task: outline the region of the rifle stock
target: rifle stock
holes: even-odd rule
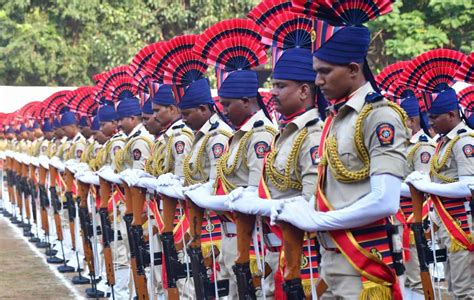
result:
[[[110,238],[109,233],[111,229],[110,221],[108,211],[108,201],[111,199],[112,195],[111,185],[103,179],[101,177],[100,182],[100,208],[99,212],[101,220],[103,243],[104,250],[103,248],[105,267],[106,269],[107,281],[110,286],[115,285],[115,275],[113,266],[113,262],[112,253],[110,245]],[[115,205],[115,203],[112,204]]]
[[[414,221],[411,225],[414,235],[420,268],[420,274],[425,300],[434,300],[434,292],[428,265],[426,257],[426,252],[428,248],[424,235],[422,221],[422,210],[424,199],[424,195],[413,186],[414,185],[409,184],[410,191],[412,199],[413,209]]]

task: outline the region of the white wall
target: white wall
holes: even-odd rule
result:
[[[42,101],[52,94],[58,91],[63,90],[71,90],[76,88],[74,87],[54,87],[32,86],[0,86],[0,112],[7,113],[13,112],[19,109],[29,102],[36,101]]]

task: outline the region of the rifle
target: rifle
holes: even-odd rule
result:
[[[94,258],[91,239],[93,235],[92,224],[90,215],[88,209],[87,200],[89,195],[89,191],[90,187],[86,184],[78,181],[79,195],[79,217],[80,225],[82,233],[81,235],[84,253],[85,260],[87,264],[89,271],[90,280],[93,290],[96,290],[95,283],[96,283],[95,276]],[[78,282],[80,279],[78,277]]]
[[[110,233],[112,230],[109,217],[108,210],[108,202],[112,196],[111,185],[107,182],[104,179],[100,178],[100,206],[99,213],[101,221],[102,230],[103,246],[103,250],[105,263],[105,267],[107,276],[107,282],[109,286],[111,286],[112,291],[112,295],[114,294],[113,289],[114,284],[115,286],[115,277],[113,265],[112,253],[110,245],[111,240]],[[115,203],[112,204],[115,205]]]
[[[65,171],[65,180],[66,190],[65,194],[68,211],[69,226],[72,246],[72,250],[76,252],[75,222],[76,212],[74,197],[73,198],[72,188],[74,179],[74,175],[67,169]]]
[[[49,235],[49,220],[48,218],[47,209],[50,205],[45,185],[47,172],[45,168],[41,166],[40,165],[39,172],[39,190],[40,204],[41,224],[46,236],[47,238]]]
[[[161,194],[160,197],[162,201],[163,209],[163,228],[160,237],[162,244],[165,262],[165,266],[167,279],[167,284],[168,298],[171,300],[179,299],[179,291],[177,287],[177,282],[179,279],[186,278],[187,274],[186,270],[186,266],[179,261],[173,235],[174,220],[176,212],[177,200]]]
[[[229,280],[219,280],[216,282],[217,286],[217,296],[214,283],[208,277],[204,259],[202,254],[201,243],[202,224],[203,222],[205,210],[195,204],[195,203],[188,199],[187,203],[189,210],[190,228],[190,232],[192,239],[189,244],[188,254],[191,262],[191,266],[194,282],[195,291],[197,299],[211,299],[216,297],[223,297],[228,295],[229,289]]]
[[[426,255],[429,250],[426,240],[424,236],[422,214],[422,210],[424,199],[424,195],[416,189],[413,185],[409,184],[410,191],[412,199],[413,209],[414,221],[411,225],[414,235],[418,257],[420,269],[420,275],[425,298],[425,300],[434,300],[434,292],[428,265]]]
[[[147,286],[147,281],[145,271],[146,254],[145,256],[146,250],[143,239],[143,231],[142,227],[143,223],[142,212],[144,205],[146,196],[141,188],[129,187],[133,202],[132,206],[133,216],[131,229],[132,233],[131,239],[134,246],[133,245],[135,260],[136,276],[134,279],[138,300],[148,300],[149,296]]]

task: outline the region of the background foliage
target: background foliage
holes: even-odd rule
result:
[[[244,16],[260,0],[48,0],[0,0],[0,85],[57,85],[74,86],[91,84],[91,75],[114,66],[128,63],[133,55],[146,44],[185,33],[198,33],[219,20]],[[444,47],[457,49],[469,54],[474,48],[474,8],[471,0],[398,0],[395,6],[394,12],[375,21],[370,24],[373,34],[370,60],[376,69],[401,59],[409,59],[422,52],[433,48]]]

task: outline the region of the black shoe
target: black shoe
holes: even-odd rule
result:
[[[50,248],[48,248],[47,250],[46,248],[45,255],[48,256],[52,256],[56,255],[58,251]]]
[[[44,241],[39,241],[41,242],[36,243],[36,247],[41,249],[48,248],[49,248],[50,244]]]
[[[86,292],[87,298],[101,298],[105,297],[105,293],[99,290],[91,288],[87,288],[85,292]]]
[[[304,300],[305,298],[304,291],[302,285],[301,278],[296,278],[294,279],[288,280],[287,279],[283,285],[283,289],[286,294],[287,298],[287,300]]]
[[[29,240],[29,242],[33,243],[37,243],[40,242],[40,239],[37,237],[32,236]]]
[[[74,276],[72,279],[72,283],[76,285],[85,284],[90,284],[90,280],[88,278],[81,276]]]
[[[70,273],[75,272],[75,268],[71,266],[66,265],[62,265],[57,268],[60,273]]]
[[[34,236],[34,234],[30,231],[25,230],[23,233],[24,238],[25,237],[29,237],[29,238]]]
[[[47,262],[53,264],[60,264],[64,263],[64,260],[55,256],[52,256],[47,258]]]

